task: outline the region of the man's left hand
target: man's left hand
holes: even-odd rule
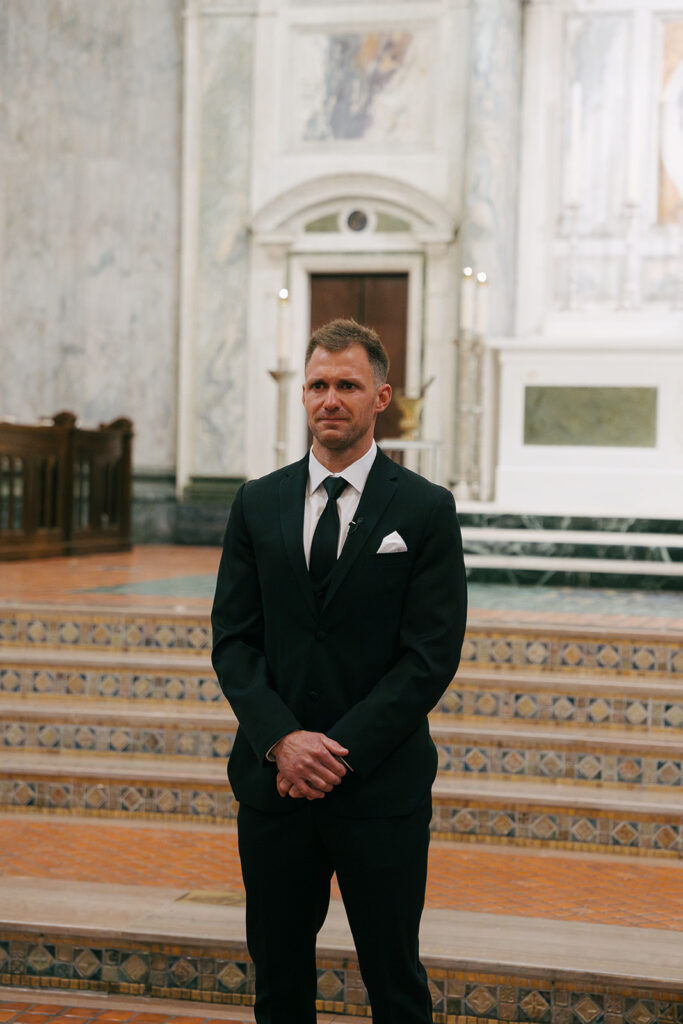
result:
[[[304,797],[304,794],[298,789],[297,785],[292,783],[283,775],[281,771],[278,770],[276,782],[279,795],[283,797],[289,796],[296,799]],[[313,799],[311,796],[307,799]]]

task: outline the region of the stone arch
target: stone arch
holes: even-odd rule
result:
[[[256,236],[278,235],[280,241],[286,241],[304,230],[306,224],[330,211],[355,206],[382,211],[408,224],[408,233],[426,243],[452,243],[458,230],[453,215],[440,203],[417,187],[387,176],[363,173],[345,173],[324,175],[299,184],[279,194],[258,210],[252,220],[252,230]]]

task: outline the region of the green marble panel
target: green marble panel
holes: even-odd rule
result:
[[[637,387],[532,386],[525,389],[524,443],[528,445],[630,447],[652,448],[656,444],[657,388]]]
[[[326,233],[339,231],[338,217],[338,213],[332,213],[319,218],[306,224],[305,231],[309,233],[315,233],[319,232]]]
[[[396,216],[381,212],[377,213],[377,231],[385,233],[388,232],[407,232],[411,229],[408,222]]]

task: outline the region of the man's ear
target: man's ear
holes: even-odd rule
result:
[[[378,414],[382,412],[389,406],[392,395],[392,388],[388,383],[384,383],[377,391],[377,412]]]

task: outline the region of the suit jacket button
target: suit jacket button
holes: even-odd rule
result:
[[[316,640],[321,641],[325,640],[327,636],[326,632],[322,630],[318,630],[315,635]]]

